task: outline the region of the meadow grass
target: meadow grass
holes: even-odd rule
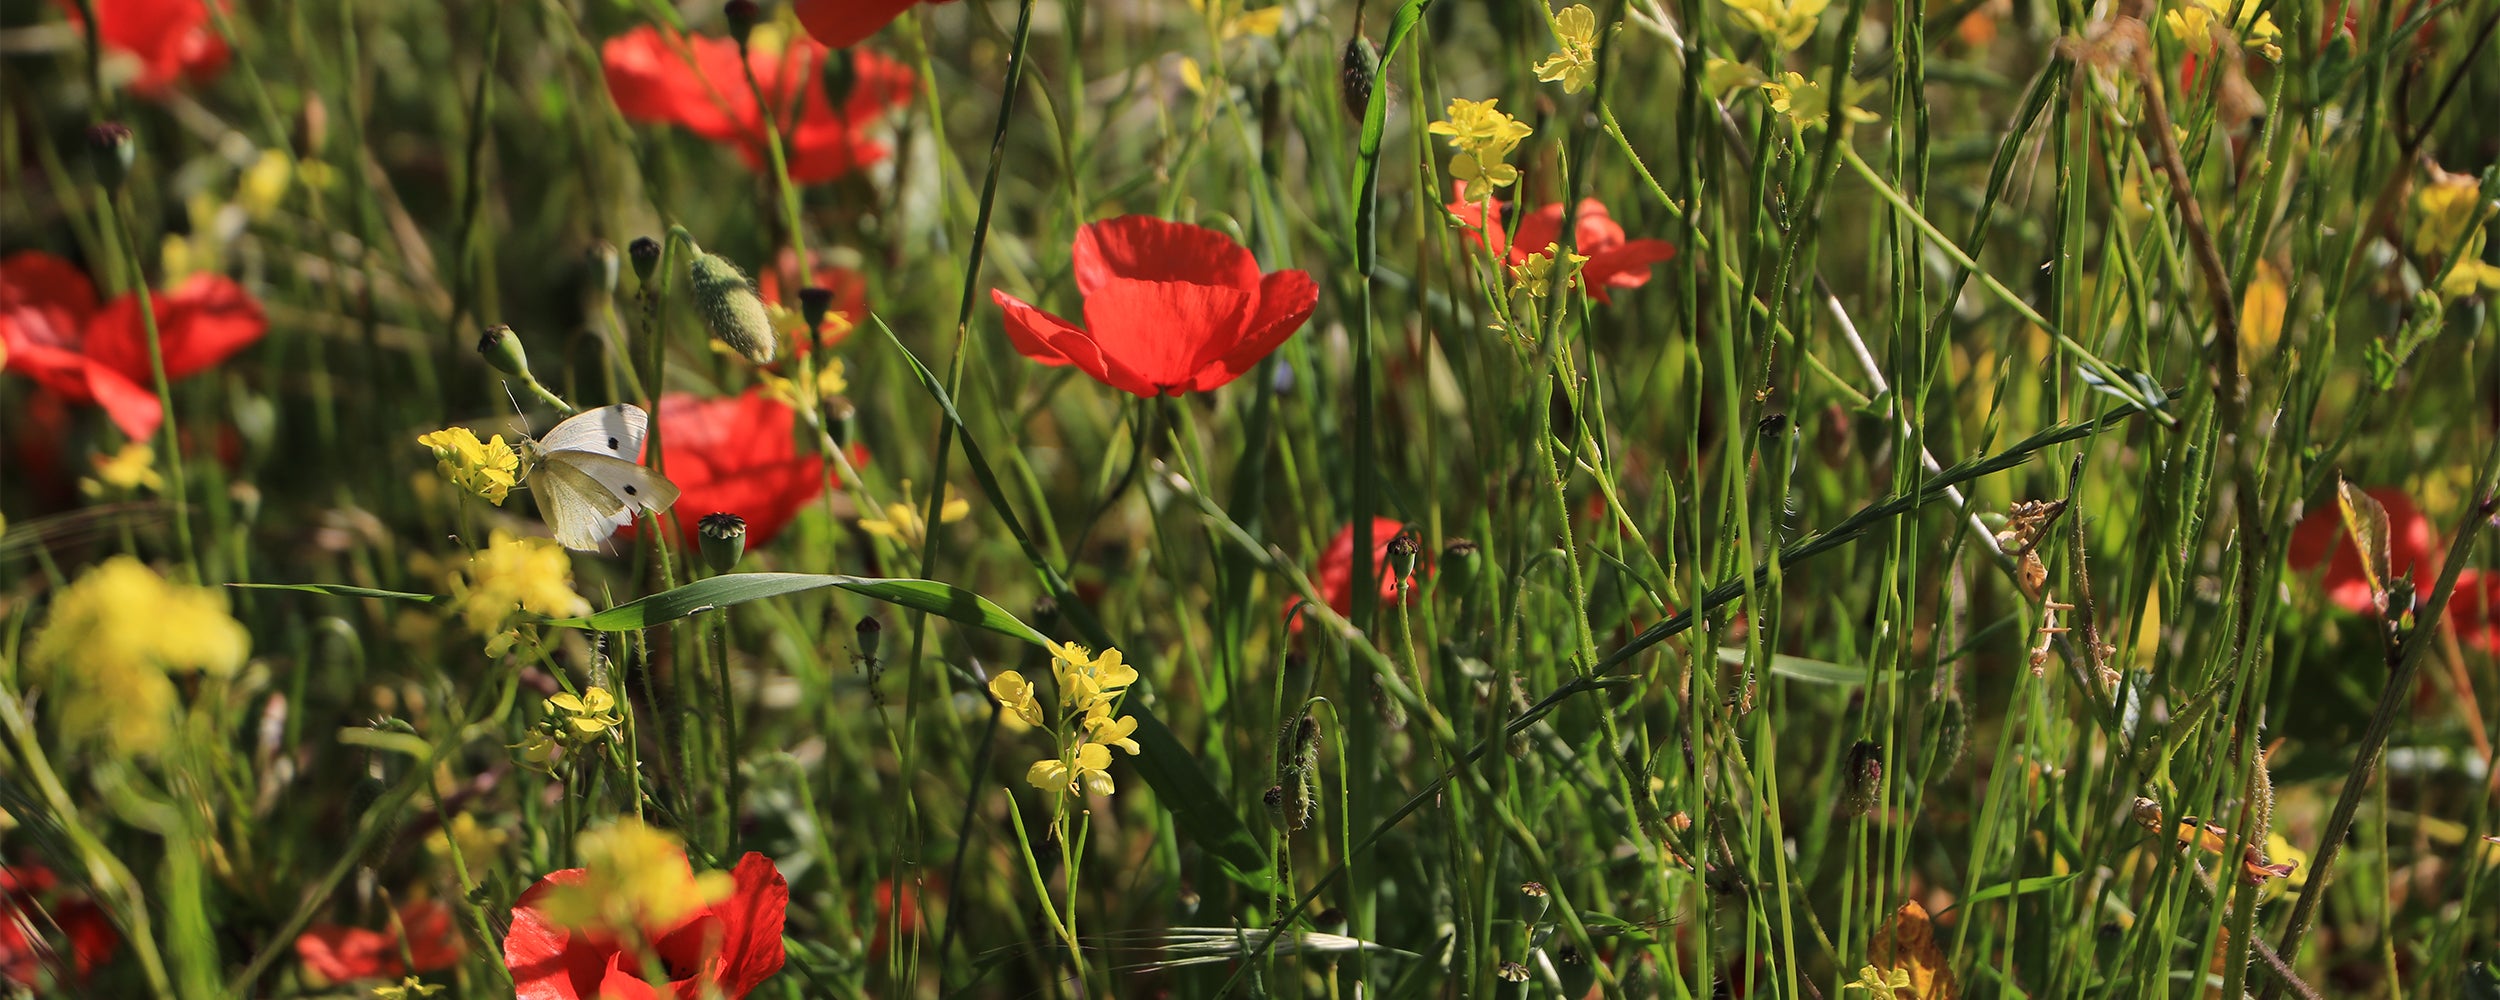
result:
[[[604,942],[618,972],[679,996],[2497,997],[2500,596],[2480,532],[2500,509],[2500,396],[2484,232],[2499,192],[2497,2],[1601,0],[1557,11],[1541,3],[978,0],[917,5],[830,58],[788,6],[617,0],[403,4],[83,0],[0,11],[0,322],[0,514],[0,989],[51,997],[563,996],[514,954],[551,924]],[[1194,392],[1125,393],[1073,355],[1042,365],[994,291],[1100,329],[1079,229],[1127,213],[1198,224],[1317,287],[1294,335]],[[558,488],[524,436],[612,402],[659,413],[642,463],[688,493],[597,553],[557,549],[521,495]],[[774,963],[670,945],[678,917],[753,900],[751,851],[787,886]],[[228,56],[156,62],[115,28],[155,19]],[[744,327],[720,266],[766,279],[770,329]],[[266,323],[206,364],[200,315]],[[696,124],[759,101],[787,112],[776,127]],[[363,946],[362,977],[336,982],[316,952]],[[592,889],[521,898],[547,874],[579,867]],[[250,301],[194,305],[218,274]],[[65,312],[71,271],[98,300]]]

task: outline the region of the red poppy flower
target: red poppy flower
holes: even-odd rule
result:
[[[100,908],[85,898],[65,898],[52,871],[38,865],[0,867],[0,978],[29,989],[42,988],[45,969],[56,970],[55,980],[83,978],[112,955],[119,945],[119,935]],[[64,956],[52,935],[56,932],[67,942],[67,977],[56,974],[64,967]]]
[[[869,952],[872,957],[883,956],[889,946],[888,935],[888,923],[898,919],[903,932],[908,936],[919,929],[919,909],[917,901],[921,891],[919,886],[908,887],[899,893],[893,879],[880,879],[875,891],[875,926]]]
[[[2473,569],[2461,569],[2447,606],[2447,620],[2452,622],[2460,641],[2467,645],[2492,653],[2500,653],[2500,574],[2488,573]]]
[[[828,327],[838,327],[839,333],[818,332],[816,348],[831,348],[846,340],[852,328],[867,318],[867,283],[863,274],[851,269],[819,262],[810,269],[806,282],[808,286],[824,288],[833,293],[832,314],[841,316],[845,324],[826,323]],[[786,247],[780,253],[775,267],[761,271],[757,276],[759,294],[766,302],[793,306],[794,300],[783,299],[782,275],[798,276],[799,270],[795,253]],[[801,334],[793,333],[790,354],[794,356],[811,349]],[[811,260],[817,256],[811,251]]]
[[[148,98],[162,97],[184,81],[205,82],[223,69],[230,52],[214,26],[212,15],[204,0],[95,0],[98,39],[111,55],[137,61],[137,68],[127,87],[133,94]],[[83,27],[83,19],[74,0],[55,0],[73,24]]]
[[[1047,365],[1074,365],[1103,383],[1139,396],[1211,391],[1235,379],[1274,350],[1306,321],[1316,304],[1317,287],[1306,272],[1288,269],[1262,275],[1251,253],[1217,231],[1137,214],[1083,226],[1074,243],[1073,270],[1088,326],[1084,329],[995,289],[991,295],[1005,312],[1005,330],[1018,352]]]
[[[408,952],[414,966],[403,963],[399,938],[389,931],[334,925],[314,925],[297,938],[295,945],[300,960],[310,970],[333,984],[363,980],[397,978],[412,972],[429,972],[449,968],[459,960],[462,942],[454,927],[452,908],[438,900],[411,901],[398,909],[399,924],[408,938]]]
[[[504,958],[516,981],[516,1000],[692,1000],[702,997],[742,998],[781,969],[786,957],[782,937],[789,894],[786,882],[767,856],[750,852],[732,869],[733,891],[727,899],[694,912],[671,927],[642,928],[641,935],[671,979],[665,993],[644,982],[645,955],[630,952],[613,936],[573,930],[553,923],[538,905],[555,888],[586,879],[586,869],[566,869],[542,878],[515,902],[512,925],[504,942]]]
[[[1353,606],[1353,585],[1354,525],[1348,523],[1335,535],[1319,561],[1314,586],[1329,607],[1341,615],[1351,615]],[[1392,543],[1406,529],[1401,521],[1375,516],[1373,523],[1373,565],[1379,577],[1378,596],[1383,605],[1397,602],[1401,583],[1395,578],[1388,551]],[[1288,606],[1289,630],[1297,634],[1302,630],[1303,616]],[[1411,572],[1404,581],[1411,586],[1415,578]]]
[[[887,108],[907,102],[911,93],[914,75],[898,62],[866,51],[852,56],[856,81],[841,108],[835,110],[821,83],[826,46],[796,37],[775,52],[755,45],[742,64],[737,43],[725,38],[680,35],[647,25],[607,41],[602,50],[605,79],[619,110],[630,119],[679,125],[712,142],[734,146],[751,170],[771,169],[765,115],[744,75],[748,66],[771,107],[770,119],[780,130],[791,180],[804,184],[822,183],[884,158],[889,150],[868,136],[869,125]]]
[[[848,48],[874,34],[920,0],[798,0],[795,7],[798,18],[810,35],[823,44],[837,48]],[[951,0],[929,0],[929,2],[951,2]]]
[[[1638,288],[1648,282],[1652,265],[1674,259],[1675,246],[1657,239],[1628,239],[1622,227],[1611,218],[1602,202],[1590,197],[1581,201],[1576,219],[1574,253],[1588,258],[1581,271],[1582,284],[1601,302],[1610,303],[1609,288]],[[1507,202],[1491,201],[1491,225],[1487,225],[1485,203],[1468,199],[1464,183],[1456,185],[1456,199],[1446,206],[1467,231],[1469,241],[1480,246],[1488,244],[1514,266],[1558,244],[1564,212],[1562,203],[1549,204],[1520,220],[1514,242],[1506,232]]]
[[[130,438],[143,441],[153,436],[163,416],[155,394],[145,331],[135,292],[99,307],[93,286],[73,263],[47,254],[26,250],[0,261],[0,342],[6,343],[6,369],[21,372],[73,402],[100,404]],[[155,297],[154,304],[166,375],[177,380],[213,366],[261,338],[267,324],[260,305],[236,283],[220,275],[200,274]]]
[[[714,512],[737,514],[746,521],[749,546],[762,546],[775,536],[827,485],[823,458],[812,448],[802,449],[797,440],[798,414],[789,406],[752,389],[737,397],[706,399],[679,392],[660,398],[658,420],[664,473],[682,492],[672,511],[682,538],[695,539],[696,522]]]
[[[2313,506],[2296,526],[2290,540],[2287,561],[2291,569],[2306,570],[2327,563],[2324,583],[2331,602],[2357,614],[2376,613],[2369,582],[2360,557],[2345,532],[2339,504],[2330,496],[2325,503]],[[2389,571],[2400,577],[2413,570],[2415,581],[2428,585],[2424,575],[2437,569],[2432,553],[2438,543],[2432,526],[2402,491],[2386,488],[2370,488],[2362,491],[2379,502],[2385,510],[2389,521]]]

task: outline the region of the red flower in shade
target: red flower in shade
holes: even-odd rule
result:
[[[2492,653],[2500,653],[2500,574],[2488,573],[2473,569],[2460,569],[2445,615],[2462,643]]]
[[[230,55],[226,44],[215,28],[212,15],[204,0],[95,0],[98,39],[111,55],[134,60],[139,64],[127,87],[135,95],[152,98],[164,96],[185,80],[203,82],[220,72]],[[83,21],[75,0],[56,0],[57,5],[83,30]]]
[[[1341,615],[1351,615],[1353,607],[1354,524],[1347,524],[1335,535],[1319,561],[1315,587],[1329,607]],[[1394,603],[1399,597],[1400,582],[1395,578],[1388,551],[1392,543],[1406,529],[1402,522],[1389,518],[1375,517],[1373,521],[1373,564],[1379,580],[1378,596],[1383,604]],[[1303,616],[1288,607],[1289,630],[1297,634],[1301,631]],[[1415,579],[1411,572],[1403,582],[1411,585]]]
[[[836,110],[822,87],[820,69],[829,50],[810,39],[793,39],[776,52],[753,46],[742,65],[738,44],[731,39],[680,35],[647,25],[607,41],[601,50],[608,89],[621,112],[632,119],[678,125],[716,143],[733,145],[750,168],[763,172],[771,167],[765,117],[745,76],[747,66],[771,107],[771,121],[781,132],[791,180],[802,184],[822,183],[882,159],[889,150],[867,136],[868,127],[884,109],[907,102],[913,85],[913,73],[891,59],[865,52],[852,56],[857,79],[842,107]]]
[[[2325,585],[2330,601],[2359,615],[2376,612],[2368,578],[2359,554],[2347,537],[2339,505],[2331,498],[2311,509],[2295,527],[2289,546],[2287,563],[2295,570],[2307,570],[2326,562]],[[2389,521],[2389,572],[2401,577],[2413,569],[2415,580],[2428,584],[2423,575],[2436,569],[2433,551],[2438,544],[2432,526],[2402,491],[2385,488],[2370,488],[2362,491],[2379,502],[2385,510]]]
[[[449,968],[459,960],[462,942],[454,927],[452,908],[438,900],[416,900],[403,905],[398,910],[399,924],[406,934],[413,965],[403,963],[399,938],[390,931],[324,924],[312,926],[295,940],[296,952],[306,968],[332,983],[401,977],[411,972],[429,972]]]
[[[99,404],[132,440],[150,439],[163,417],[155,396],[144,322],[135,292],[99,307],[93,285],[72,263],[50,255],[27,250],[0,260],[0,343],[6,344],[6,369],[22,372],[70,401]],[[200,274],[155,297],[154,305],[166,375],[177,380],[215,365],[262,337],[267,325],[260,305],[236,283],[220,275]]]
[[[1288,269],[1262,275],[1251,253],[1215,230],[1135,214],[1083,226],[1074,243],[1073,270],[1088,326],[1084,329],[995,289],[991,295],[1005,312],[1005,329],[1018,352],[1047,365],[1074,365],[1103,383],[1139,396],[1212,390],[1233,380],[1275,349],[1304,323],[1316,305],[1317,287],[1306,272]]]
[[[825,288],[833,293],[832,315],[839,315],[847,325],[827,321],[827,326],[838,328],[838,333],[819,332],[815,347],[832,348],[845,340],[853,328],[868,316],[866,278],[857,271],[819,262],[810,269],[805,282],[807,286]],[[757,276],[759,294],[766,302],[797,308],[795,297],[786,301],[782,296],[782,274],[797,276],[799,271],[795,252],[785,248],[780,252],[775,267],[761,271]],[[790,352],[792,356],[812,350],[802,334],[793,332]]]
[[[640,934],[671,979],[665,992],[644,982],[645,957],[612,936],[569,929],[552,922],[539,904],[556,887],[585,881],[586,869],[566,869],[543,877],[514,904],[512,926],[504,941],[504,958],[516,981],[516,1000],[692,1000],[715,995],[738,1000],[779,971],[786,959],[782,936],[789,894],[785,879],[766,856],[748,852],[732,871],[733,891],[727,899],[698,910],[671,926],[643,928]]]
[[[1604,204],[1593,198],[1581,200],[1575,223],[1575,253],[1588,258],[1581,271],[1581,281],[1600,302],[1610,303],[1609,288],[1637,288],[1648,282],[1652,265],[1674,259],[1675,246],[1657,239],[1628,240],[1622,227],[1610,217]],[[1492,220],[1487,225],[1485,203],[1468,199],[1464,183],[1456,185],[1456,199],[1446,207],[1462,224],[1471,243],[1490,246],[1514,266],[1558,244],[1565,208],[1560,202],[1547,205],[1519,221],[1515,240],[1510,239],[1503,216],[1508,207],[1505,202],[1490,201]]]
[[[920,0],[798,0],[795,6],[798,18],[810,35],[823,44],[838,48],[848,48],[876,33]],[[930,2],[951,2],[951,0],[930,0]]]
[[[799,415],[790,407],[753,389],[738,397],[706,399],[675,392],[660,398],[658,419],[664,473],[682,492],[671,512],[683,539],[695,539],[696,521],[714,512],[737,514],[746,521],[749,546],[760,546],[770,541],[827,485],[823,458],[811,448],[802,450],[795,437]]]
[[[31,989],[42,987],[44,969],[63,970],[65,957],[69,976],[54,976],[55,980],[84,977],[111,956],[119,944],[119,936],[101,909],[85,898],[66,898],[58,889],[58,878],[48,869],[34,864],[0,868],[0,979]],[[66,957],[53,936],[56,932],[68,944]]]
[[[888,936],[889,923],[898,920],[903,933],[907,935],[915,933],[919,927],[918,886],[908,887],[899,893],[893,879],[880,879],[875,891],[876,921],[869,952],[872,957],[885,955],[889,945]]]

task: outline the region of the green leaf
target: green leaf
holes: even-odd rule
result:
[[[391,591],[342,585],[314,584],[230,583],[226,586],[245,589],[296,591],[350,597],[414,601],[429,604],[440,604],[450,601],[449,596]]]
[[[832,587],[1040,645],[1047,645],[1047,638],[1006,611],[971,591],[930,580],[871,578],[829,574],[751,573],[714,576],[586,616],[548,620],[551,625],[607,631],[621,631],[649,627],[701,612],[762,599]]]
[[[1847,686],[1863,685],[1869,679],[1866,670],[1830,662],[1782,654],[1771,654],[1770,671],[1773,675],[1807,683]],[[1743,666],[1746,652],[1739,646],[1720,646],[1716,652],[1722,665]],[[1883,679],[1886,674],[1879,673],[1876,678]]]
[[[2006,897],[2048,890],[2075,881],[2082,872],[2071,872],[2063,875],[2032,877],[1988,886],[1959,901],[1955,908]]]
[[[1237,816],[1200,767],[1196,758],[1140,699],[1131,698],[1122,704],[1122,713],[1136,717],[1138,727],[1131,735],[1140,745],[1140,753],[1123,758],[1144,778],[1164,807],[1171,812],[1182,833],[1221,863],[1227,875],[1246,887],[1261,893],[1278,894],[1289,892],[1273,875],[1265,848]]]

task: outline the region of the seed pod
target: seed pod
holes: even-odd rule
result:
[[[597,240],[592,243],[585,253],[591,279],[597,291],[603,295],[613,295],[618,285],[619,277],[619,263],[617,249],[607,240]]]
[[[628,255],[639,282],[647,288],[650,284],[663,250],[659,241],[649,236],[641,236],[631,241],[628,248]]]
[[[722,9],[731,37],[736,41],[742,53],[746,51],[751,33],[762,17],[760,6],[755,0],[729,0]]]
[[[1968,724],[1967,711],[1958,693],[1951,693],[1931,703],[1928,712],[1930,719],[1927,729],[1937,749],[1927,780],[1931,784],[1940,781],[1956,768],[1966,752],[1968,743]]]
[[[855,60],[848,49],[835,49],[828,53],[820,72],[820,78],[829,108],[845,109],[858,82],[858,73]]]
[[[509,376],[526,379],[530,377],[530,370],[523,345],[510,326],[499,324],[485,329],[478,345],[478,351],[492,368]]]
[[[818,286],[809,286],[800,290],[799,297],[803,317],[808,336],[802,338],[802,343],[811,347],[815,344],[818,332],[822,330],[826,318],[831,313],[834,302],[834,293],[831,289]]]
[[[689,265],[695,301],[712,333],[756,365],[770,364],[776,353],[776,339],[765,306],[750,280],[736,265],[715,252],[697,255]]]
[[[1849,817],[1863,816],[1872,811],[1880,796],[1883,767],[1880,745],[1870,740],[1859,740],[1851,746],[1844,765],[1843,786],[1840,808],[1842,815]]]
[[[1439,567],[1443,587],[1454,593],[1463,595],[1469,592],[1480,569],[1481,553],[1479,544],[1464,538],[1452,538],[1446,544],[1440,556]]]
[[[856,639],[859,652],[863,658],[872,659],[876,657],[881,640],[883,628],[881,621],[873,615],[861,617],[856,627]]]
[[[699,550],[708,568],[716,575],[730,572],[742,558],[747,538],[747,526],[744,519],[734,514],[717,512],[703,516],[698,523]]]

